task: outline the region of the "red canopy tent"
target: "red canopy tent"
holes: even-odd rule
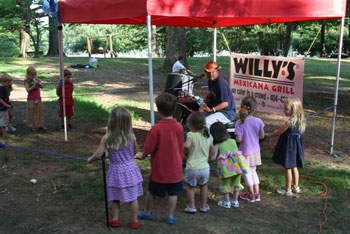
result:
[[[60,22],[65,23],[109,24],[147,24],[147,16],[152,16],[152,25],[182,26],[193,27],[218,27],[272,23],[337,18],[345,16],[346,0],[243,0],[59,0],[59,8]]]
[[[232,0],[58,0],[59,19],[60,23],[113,24],[147,24],[148,32],[149,80],[150,88],[151,120],[152,126],[154,122],[153,99],[153,81],[151,47],[151,25],[176,26],[199,27],[220,27],[246,25],[287,22],[326,19],[341,18],[339,45],[338,52],[342,51],[342,45],[344,20],[346,12],[346,0]],[[333,148],[339,81],[341,53],[338,53],[338,57],[336,86],[331,146],[331,153],[333,152]],[[60,30],[60,57],[61,79],[63,78],[63,63],[62,30]]]

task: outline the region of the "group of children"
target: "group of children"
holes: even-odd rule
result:
[[[101,158],[106,149],[109,153],[110,165],[107,177],[107,196],[112,208],[112,218],[108,221],[112,227],[119,227],[120,202],[129,202],[131,206],[131,219],[128,226],[135,229],[140,227],[138,219],[153,220],[155,215],[151,212],[155,197],[168,197],[165,222],[172,225],[175,221],[174,213],[178,195],[183,192],[184,181],[186,185],[187,205],[184,211],[190,213],[196,213],[195,198],[195,187],[199,186],[201,200],[199,210],[207,213],[210,209],[207,201],[208,193],[208,183],[210,176],[210,167],[208,163],[208,159],[216,161],[218,167],[217,172],[221,182],[219,189],[223,194],[224,199],[217,202],[218,206],[225,208],[239,207],[238,197],[251,203],[262,201],[259,189],[259,178],[255,168],[261,164],[259,140],[267,136],[281,135],[272,158],[274,162],[280,164],[285,167],[286,183],[285,187],[277,192],[282,195],[290,196],[293,192],[300,193],[298,185],[299,176],[297,167],[304,167],[304,158],[302,142],[300,136],[305,128],[305,124],[301,102],[296,98],[290,98],[285,103],[285,114],[289,118],[283,127],[271,133],[264,134],[264,123],[260,118],[254,117],[257,105],[256,100],[251,97],[247,97],[242,100],[239,116],[235,126],[236,132],[236,138],[232,140],[221,122],[216,122],[207,129],[204,115],[198,111],[190,114],[187,120],[190,131],[186,135],[185,143],[183,126],[172,117],[177,104],[176,97],[167,93],[163,93],[156,98],[156,104],[158,111],[162,116],[162,120],[153,126],[149,132],[145,141],[143,154],[136,156],[137,146],[132,127],[131,115],[124,107],[117,107],[112,111],[108,122],[107,133],[102,139],[96,152],[88,160],[88,164]],[[138,211],[138,197],[143,196],[141,173],[134,159],[142,160],[146,158],[150,155],[151,167],[151,174],[145,201],[145,206],[142,211]],[[241,181],[242,174],[247,187],[247,192],[241,192],[243,188]],[[183,155],[186,160],[186,166],[184,174],[182,169]]]
[[[26,77],[24,81],[24,86],[27,93],[27,107],[26,109],[27,123],[32,131],[43,130],[47,130],[44,124],[44,114],[40,88],[41,89],[43,88],[41,80],[37,78],[37,72],[35,68],[30,66],[26,71]],[[12,108],[12,104],[9,98],[11,91],[13,90],[12,85],[12,77],[6,73],[2,73],[0,77],[0,125],[2,137],[8,137],[8,131],[17,131],[11,124],[13,116]],[[63,85],[61,81],[57,84],[56,92],[59,99],[60,110],[59,115],[61,118],[61,126],[63,129],[63,123],[64,119],[63,108],[65,107],[66,114],[68,122],[68,127],[72,128],[72,118],[74,114],[74,110],[73,91],[74,87],[71,81],[71,73],[67,68],[64,72],[65,103],[63,107]]]

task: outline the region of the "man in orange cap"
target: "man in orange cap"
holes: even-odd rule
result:
[[[233,95],[231,90],[226,80],[219,75],[219,70],[222,68],[216,62],[210,61],[203,67],[207,75],[208,80],[208,84],[209,92],[205,99],[205,103],[200,107],[199,111],[206,113],[206,122],[208,130],[212,124],[219,121],[225,124],[234,120],[236,112],[236,109]]]

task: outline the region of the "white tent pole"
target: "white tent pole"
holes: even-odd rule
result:
[[[66,112],[65,103],[65,91],[64,72],[64,65],[63,46],[63,27],[61,23],[60,22],[58,27],[59,37],[59,53],[60,71],[60,80],[62,85],[62,89],[63,107],[64,125],[65,141],[68,141],[67,132]]]
[[[214,33],[213,38],[214,36],[213,45],[213,61],[216,62],[216,58],[217,46],[217,29],[218,28],[214,27]]]
[[[152,58],[152,52],[151,50],[152,46],[151,27],[151,16],[148,15],[147,18],[147,25],[148,43],[148,53],[149,71],[149,83],[150,101],[150,111],[151,125],[153,126],[155,124],[154,113],[153,86],[153,77]]]
[[[336,82],[334,100],[334,105],[333,114],[332,129],[331,144],[330,153],[333,154],[334,146],[335,129],[336,119],[337,109],[338,97],[339,81],[341,66],[341,58],[343,42],[343,37],[344,27],[345,17],[342,17],[341,19],[340,30],[339,40],[338,51],[337,70],[336,75]]]

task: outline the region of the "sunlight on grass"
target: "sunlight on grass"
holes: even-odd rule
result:
[[[117,106],[121,106],[125,107],[129,111],[131,115],[133,120],[140,121],[144,121],[149,122],[150,120],[150,111],[146,108],[150,105],[149,104],[148,102],[138,102],[130,100],[120,100],[117,105],[113,105],[107,108],[110,110],[111,110]]]

